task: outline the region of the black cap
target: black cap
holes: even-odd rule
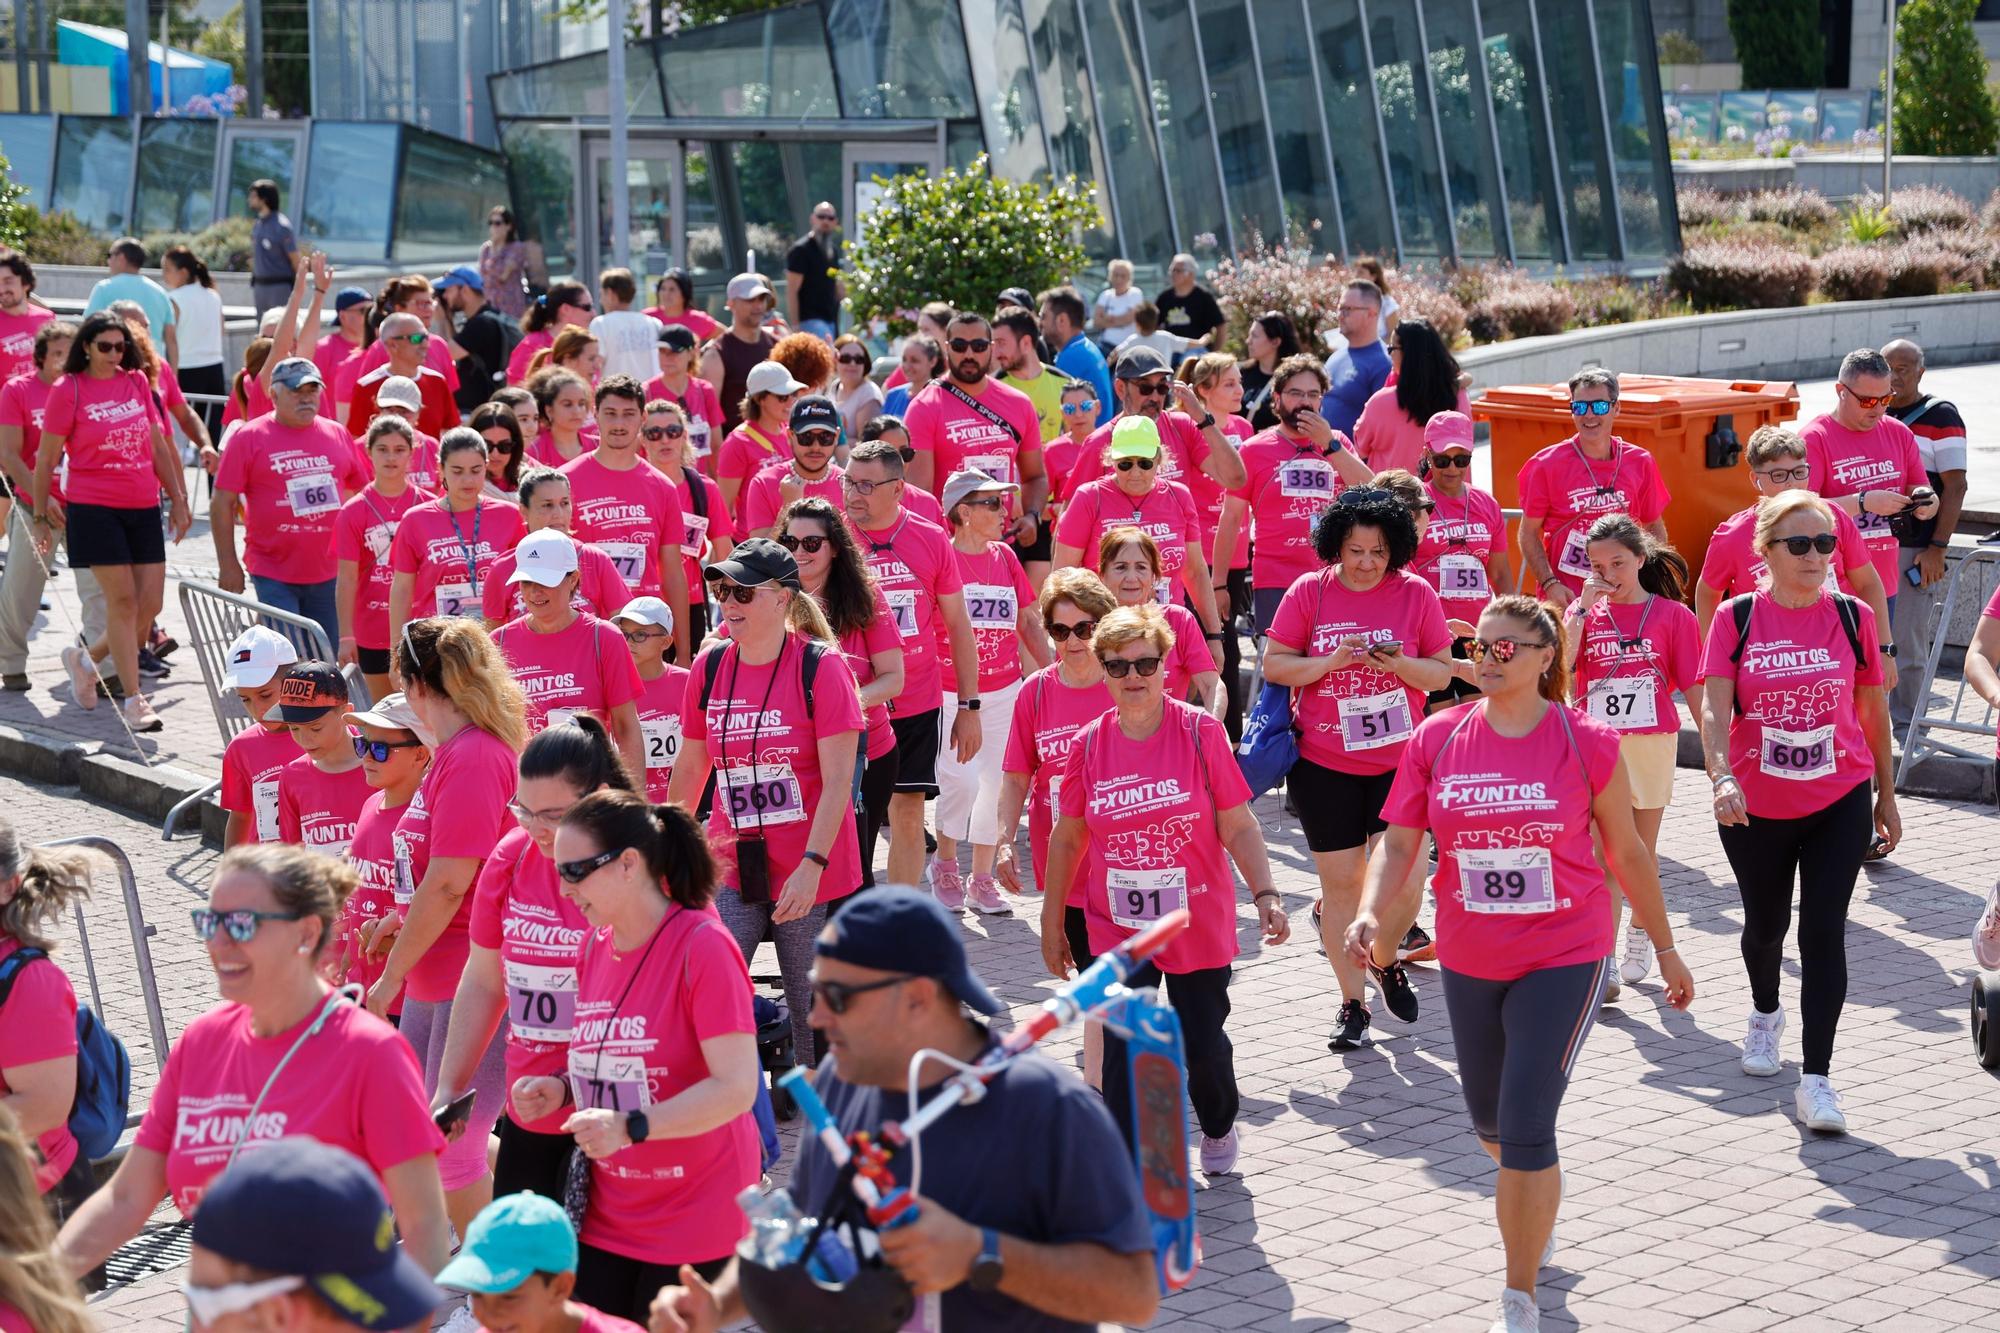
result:
[[[802,586],[795,558],[782,545],[768,538],[753,537],[737,544],[726,559],[705,565],[702,574],[707,580],[726,579],[741,586],[752,587],[774,582],[796,590]]]
[[[1170,373],[1170,368],[1160,352],[1149,346],[1141,344],[1132,347],[1118,356],[1115,369],[1115,379],[1128,380]]]
[[[842,419],[837,408],[830,398],[823,395],[811,395],[800,398],[793,406],[790,417],[790,428],[794,435],[805,430],[822,429],[832,430],[837,434],[842,430]]]
[[[676,352],[691,352],[698,346],[698,339],[692,330],[681,324],[663,324],[658,337],[658,345]]]
[[[336,709],[346,712],[350,699],[348,685],[339,668],[325,661],[303,661],[292,666],[283,683],[275,711],[285,723],[309,723]]]
[[[1014,305],[1031,311],[1035,309],[1036,303],[1027,289],[1020,287],[1010,287],[999,293],[998,302],[999,307]]]
[[[816,948],[819,956],[881,971],[937,978],[961,1002],[986,1015],[998,1014],[1006,1008],[969,968],[959,925],[931,895],[903,886],[887,886],[852,896],[819,935]]]

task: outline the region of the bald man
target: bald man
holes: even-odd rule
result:
[[[350,434],[359,439],[377,415],[377,392],[390,377],[400,376],[417,382],[423,402],[416,424],[418,430],[436,439],[462,421],[446,377],[426,364],[427,345],[431,336],[420,318],[411,313],[397,313],[384,318],[377,335],[387,360],[356,379],[346,421]]]
[[[1967,430],[1960,413],[1953,403],[1922,392],[1924,350],[1912,340],[1898,339],[1880,349],[1889,366],[1892,399],[1889,411],[1915,433],[1924,471],[1940,502],[1934,519],[1916,521],[1899,540],[1897,575],[1891,627],[1903,668],[1889,699],[1892,719],[1900,728],[1925,706],[1917,693],[1931,646],[1931,616],[1943,593],[1947,551],[1967,490]]]

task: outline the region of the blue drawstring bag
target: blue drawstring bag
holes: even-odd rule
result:
[[[1245,723],[1237,750],[1239,768],[1254,799],[1279,785],[1299,758],[1299,738],[1293,715],[1291,688],[1266,682]]]

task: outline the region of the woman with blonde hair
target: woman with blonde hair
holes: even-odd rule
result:
[[[567,370],[594,386],[601,371],[603,362],[597,339],[583,328],[565,327],[555,334],[549,346],[534,353],[527,364],[527,377],[531,379],[544,368],[551,367]]]
[[[94,1327],[79,1291],[54,1254],[55,1232],[48,1214],[36,1204],[38,1171],[33,1142],[4,1101],[0,1101],[0,1333],[91,1333]]]

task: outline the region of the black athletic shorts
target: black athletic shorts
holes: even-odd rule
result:
[[[897,772],[895,792],[920,792],[928,799],[939,795],[936,775],[941,739],[941,707],[911,716],[894,715],[891,719],[897,742]]]
[[[1287,788],[1307,837],[1309,849],[1315,853],[1340,851],[1365,846],[1367,839],[1387,827],[1380,814],[1396,775],[1394,770],[1377,774],[1353,774],[1321,766],[1301,757],[1287,775]]]
[[[66,540],[68,563],[74,568],[163,564],[166,557],[162,516],[158,507],[120,508],[71,501],[66,507]]]
[[[1016,555],[1024,564],[1031,561],[1052,561],[1052,548],[1053,526],[1045,517],[1037,526],[1037,534],[1034,543],[1026,546],[1014,541],[1009,544]]]
[[[364,675],[389,675],[391,670],[391,655],[389,649],[357,646],[356,653],[357,664]]]

